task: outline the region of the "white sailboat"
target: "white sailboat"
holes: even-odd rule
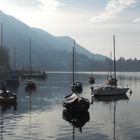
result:
[[[94,96],[107,96],[118,95],[122,95],[126,94],[126,93],[129,89],[130,88],[126,88],[118,87],[117,85],[116,70],[116,65],[115,50],[115,37],[113,34],[113,40],[114,54],[114,75],[109,78],[111,79],[109,79],[107,84],[98,88],[94,89],[93,90],[94,94],[93,92]]]

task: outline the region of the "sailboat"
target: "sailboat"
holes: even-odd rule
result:
[[[76,72],[75,68],[76,70],[76,63],[75,65],[76,61],[76,56],[75,51],[76,53],[75,49],[76,49],[75,45],[75,41],[74,39],[73,53],[73,61],[72,59],[73,63],[72,61],[73,65],[73,82],[71,87],[72,91],[76,93],[77,94],[78,94],[82,93],[83,89],[82,83],[76,80],[75,81]]]
[[[113,35],[113,41],[114,55],[114,75],[111,75],[111,76],[106,85],[100,87],[93,90],[94,94],[93,92],[94,96],[107,96],[122,95],[126,94],[126,93],[129,89],[130,88],[126,88],[118,87],[117,83],[118,81],[116,77],[116,65],[115,50],[115,35]]]
[[[71,94],[66,96],[65,98],[64,96],[63,105],[64,109],[68,110],[66,111],[75,112],[81,112],[86,111],[88,110],[90,106],[90,102],[89,100],[82,97],[80,97],[78,93],[82,92],[81,91],[81,87],[80,83],[78,86],[78,82],[75,82],[75,70],[74,72],[75,67],[74,63],[74,59],[75,45],[73,48],[73,79],[72,88],[72,92]]]
[[[89,81],[90,84],[94,84],[95,82],[95,77],[93,75],[93,55],[92,53],[92,57],[91,64],[92,62],[91,69],[91,75]]]
[[[28,89],[35,89],[36,87],[36,83],[32,78],[32,70],[31,61],[32,63],[31,58],[31,37],[30,40],[30,73],[29,77],[25,82],[25,88]]]

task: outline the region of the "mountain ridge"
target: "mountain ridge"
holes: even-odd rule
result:
[[[33,66],[41,65],[40,62],[45,66],[46,64],[49,69],[56,69],[61,66],[57,66],[61,64],[62,68],[62,69],[69,66],[67,60],[72,58],[68,58],[68,56],[71,57],[70,53],[72,52],[72,48],[74,43],[72,38],[67,36],[60,36],[58,37],[51,34],[41,29],[32,27],[29,26],[12,16],[4,14],[1,10],[0,13],[0,22],[3,23],[3,44],[10,50],[11,54],[10,53],[11,58],[13,57],[12,50],[14,46],[16,49],[17,66],[20,67],[29,65],[29,39],[31,36],[32,44],[32,52]],[[83,57],[88,61],[90,60],[87,60],[91,58],[91,54],[88,50],[76,43],[76,51],[79,55],[83,55]],[[106,58],[107,57],[98,54],[94,54],[94,59],[97,60],[105,60]],[[11,64],[13,63],[12,61]]]

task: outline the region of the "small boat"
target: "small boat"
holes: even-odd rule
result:
[[[126,87],[127,88],[118,87],[117,83],[118,81],[116,77],[116,65],[115,50],[115,36],[113,36],[114,53],[114,73],[113,77],[112,74],[110,78],[107,83],[108,84],[106,84],[103,86],[97,88],[93,88],[94,97],[95,96],[109,96],[122,95],[126,94],[126,92],[130,89]]]
[[[80,95],[78,95],[74,93],[73,93],[69,95],[64,98],[63,105],[64,109],[65,109],[71,112],[80,112],[87,111],[89,109],[90,105],[90,101],[89,100],[79,96]]]
[[[83,89],[82,83],[78,81],[76,81],[72,84],[71,89],[72,91],[76,93],[82,93]]]
[[[10,105],[11,104],[16,104],[16,98],[17,100],[16,93],[10,91],[5,88],[4,84],[3,84],[1,89],[0,90],[0,104]]]
[[[95,82],[95,77],[94,77],[91,75],[89,79],[89,83],[92,84],[96,83]]]
[[[36,87],[36,82],[32,79],[27,79],[25,82],[25,88],[28,89],[35,89]]]

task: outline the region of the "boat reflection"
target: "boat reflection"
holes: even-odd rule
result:
[[[97,102],[102,102],[107,104],[111,104],[109,105],[114,104],[113,109],[113,122],[112,120],[113,124],[113,129],[112,127],[113,131],[113,134],[112,139],[115,140],[116,140],[116,125],[117,127],[116,120],[116,115],[117,111],[116,113],[117,107],[117,103],[120,101],[128,101],[129,99],[127,95],[125,94],[126,95],[112,96],[106,96],[96,97],[92,96],[92,102],[91,100],[92,104],[94,101]]]
[[[2,105],[0,106],[1,108],[1,112],[0,117],[1,115],[0,122],[0,140],[3,140],[3,136],[4,132],[7,132],[3,129],[7,126],[4,124],[4,112],[7,111],[7,110],[12,108],[13,106],[13,110],[16,111],[17,110],[17,106],[16,105],[12,106],[8,105]]]
[[[94,102],[102,102],[107,103],[121,101],[126,100],[126,101],[130,99],[128,97],[125,93],[124,95],[110,96],[103,96],[99,97],[101,96],[98,96],[94,97],[96,96],[91,96],[91,104]]]
[[[29,140],[31,139],[31,127],[32,129],[31,125],[31,121],[32,107],[32,93],[33,92],[29,91],[29,130],[28,128],[29,132]]]
[[[79,130],[82,134],[82,128],[90,119],[90,115],[88,111],[83,112],[79,112],[73,113],[68,111],[64,109],[63,111],[63,115],[62,116],[64,120],[70,122],[68,123],[72,124],[73,128],[73,140],[75,140],[75,128],[79,128]]]

